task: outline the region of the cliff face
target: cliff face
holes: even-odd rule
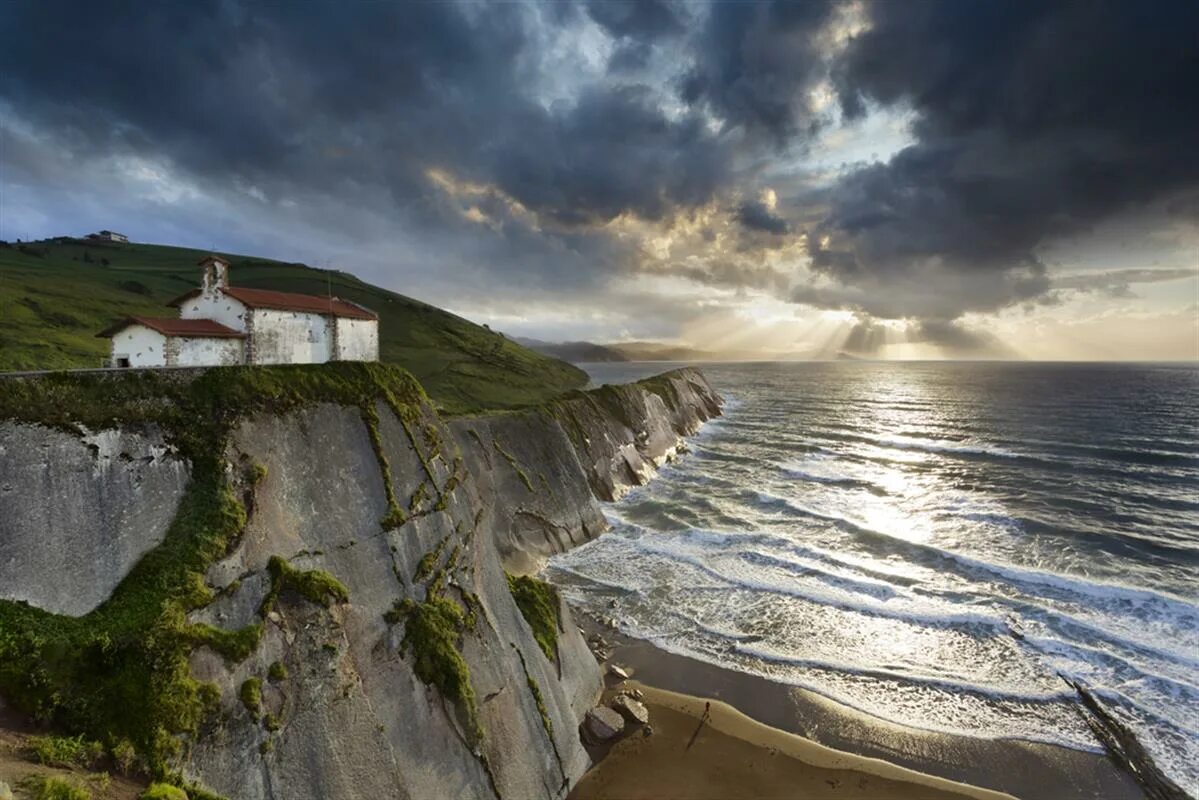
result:
[[[698,371],[684,370],[638,385],[581,393],[536,411],[442,421],[420,394],[388,374],[377,385],[379,396],[357,402],[340,377],[313,390],[308,372],[296,371],[305,388],[285,402],[235,418],[220,430],[218,454],[187,440],[177,453],[168,440],[186,425],[163,416],[167,434],[151,426],[113,426],[97,447],[56,419],[53,428],[13,420],[0,426],[0,554],[10,554],[0,596],[30,604],[0,603],[0,620],[16,639],[69,635],[88,653],[87,631],[104,627],[107,641],[182,669],[178,690],[201,707],[192,726],[162,721],[148,733],[116,711],[99,721],[83,712],[97,702],[40,701],[36,685],[0,668],[0,692],[6,700],[96,738],[129,739],[162,755],[166,767],[229,798],[562,798],[589,765],[577,728],[600,691],[600,672],[565,607],[547,586],[541,613],[519,602],[505,573],[531,572],[544,556],[589,540],[606,527],[598,503],[646,479],[703,420],[719,413],[719,400]],[[156,553],[180,546],[180,520],[195,505],[183,484],[203,485],[208,476],[227,489],[221,518],[231,533],[203,559],[178,555],[197,570],[194,578],[181,573],[166,614],[151,610],[144,642],[122,607],[146,573],[156,575],[153,585],[169,585],[172,572],[153,573]],[[110,685],[75,664],[51,662],[46,681],[95,682],[97,695]],[[51,590],[64,548],[87,585]],[[215,393],[193,387],[192,397]]]
[[[675,456],[684,437],[695,433],[703,423],[721,414],[721,400],[699,369],[680,369],[634,384],[605,386],[589,392],[578,392],[535,410],[490,417],[456,419],[451,424],[467,465],[485,502],[498,513],[492,536],[510,571],[535,572],[545,557],[591,540],[608,527],[596,500],[613,501],[629,489],[647,482],[662,463]]]

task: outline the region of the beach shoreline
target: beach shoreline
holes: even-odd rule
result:
[[[836,703],[814,693],[662,650],[649,642],[626,637],[579,612],[586,635],[601,634],[608,643],[610,662],[623,666],[647,695],[654,735],[639,743],[640,732],[627,737],[600,760],[571,796],[576,800],[627,799],[638,797],[619,777],[627,771],[639,774],[682,771],[671,786],[677,797],[771,797],[761,784],[763,764],[771,764],[768,774],[786,775],[787,782],[822,774],[811,747],[826,748],[850,758],[854,781],[840,780],[840,792],[829,797],[926,797],[928,786],[906,783],[906,790],[888,784],[890,794],[881,794],[876,780],[868,793],[854,793],[859,774],[874,774],[869,767],[879,763],[948,782],[962,796],[997,796],[968,794],[976,789],[1032,800],[1137,800],[1145,796],[1131,776],[1116,767],[1105,755],[1021,740],[995,740],[925,731],[891,723]],[[700,708],[708,701],[777,735],[760,739],[749,735],[746,725],[735,725],[704,758],[679,759],[676,738],[681,722],[677,715]],[[714,784],[710,775],[697,793],[686,790],[690,770],[708,771],[711,761],[731,756],[741,761],[724,765],[725,770],[744,774],[742,783]],[[804,765],[770,761],[780,749],[780,742],[801,743],[793,756]],[[656,711],[665,712],[675,734],[654,745],[646,744],[660,735]],[[703,794],[704,784],[727,792],[744,785],[747,794]],[[804,796],[818,796],[822,783],[815,783]]]

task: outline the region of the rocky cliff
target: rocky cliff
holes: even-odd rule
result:
[[[589,764],[577,728],[601,689],[597,665],[552,587],[527,578],[544,557],[597,536],[606,526],[598,502],[646,480],[703,421],[719,413],[719,400],[698,371],[682,370],[635,385],[578,393],[538,409],[494,416],[440,419],[406,372],[377,365],[330,365],[307,368],[235,368],[183,373],[70,376],[0,382],[0,599],[0,699],[138,760],[150,771],[230,798],[563,797]]]

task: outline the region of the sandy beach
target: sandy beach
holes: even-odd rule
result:
[[[598,763],[571,795],[579,800],[632,800],[636,798],[737,798],[810,797],[863,798],[1018,797],[1027,800],[1134,800],[1144,795],[1134,781],[1102,755],[1035,743],[956,736],[902,727],[850,709],[803,690],[666,652],[647,642],[626,638],[605,629],[602,634],[615,646],[611,661],[626,667],[633,676],[627,684],[644,690],[654,734],[647,738],[636,732],[605,752],[593,752]],[[712,723],[703,727],[690,749],[686,747],[708,700],[712,701]]]
[[[705,716],[706,700],[630,682],[625,686],[642,690],[652,721],[653,735],[647,736],[637,729],[603,753],[596,753],[601,759],[569,796],[575,800],[734,800],[738,798],[822,798],[887,800],[973,798],[980,800],[1010,800],[1011,796],[926,775],[883,761],[841,752],[757,722],[725,703],[712,701]]]

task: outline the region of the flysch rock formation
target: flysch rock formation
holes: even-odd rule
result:
[[[230,632],[261,623],[262,634],[248,656],[235,661],[201,645],[190,654],[191,676],[217,686],[220,706],[183,743],[173,762],[184,778],[231,799],[563,798],[589,765],[579,728],[601,693],[601,674],[565,604],[558,602],[557,650],[547,657],[515,601],[505,573],[528,574],[548,556],[597,537],[606,526],[598,503],[646,481],[704,421],[720,414],[720,400],[698,370],[686,369],[640,383],[575,394],[535,411],[441,420],[427,403],[407,420],[379,401],[373,430],[359,408],[316,402],[279,414],[256,413],[235,425],[224,455],[229,474],[260,470],[254,481],[238,483],[248,522],[228,553],[207,570],[206,581],[216,598],[188,618]],[[7,421],[0,431],[0,595],[57,613],[80,615],[104,600],[142,554],[161,540],[187,483],[188,469],[151,431],[112,431],[93,446],[96,436]],[[451,698],[420,676],[421,644],[406,642],[414,608],[429,607],[444,597],[463,618],[455,646],[468,673],[471,702]],[[325,604],[278,585],[278,563],[297,574],[320,570],[345,585],[345,599]],[[63,571],[81,578],[57,585]]]
[[[0,598],[23,601],[55,613],[79,616],[93,609],[107,597],[138,560],[161,541],[174,516],[190,477],[187,463],[175,455],[158,430],[104,430],[78,435],[38,425],[0,420]]]

